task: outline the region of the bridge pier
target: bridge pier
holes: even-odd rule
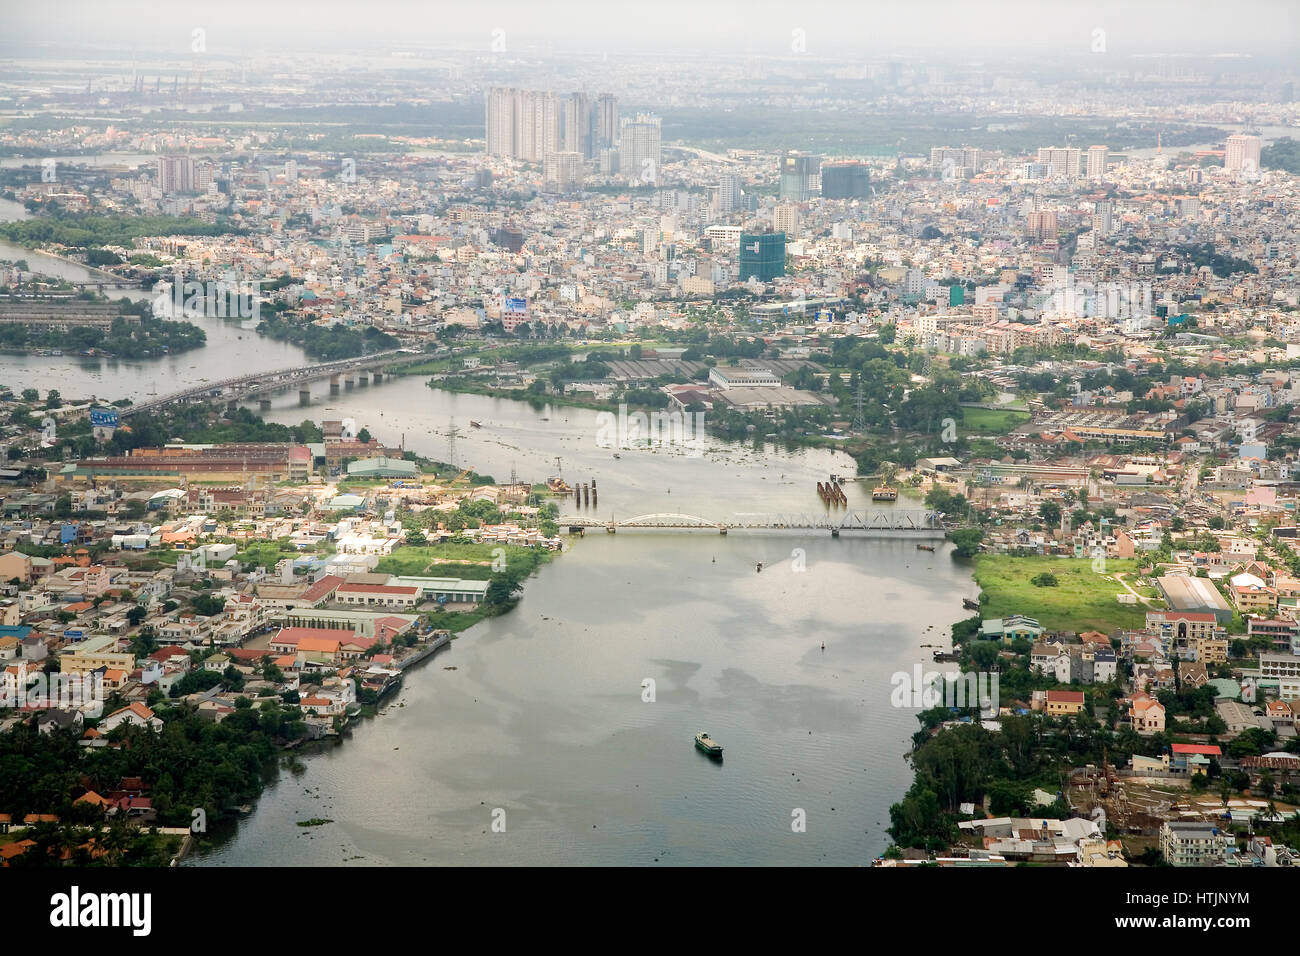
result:
[[[615,525],[611,523],[605,527],[608,534],[615,534],[617,529]]]
[[[259,409],[264,412],[272,409],[272,402],[270,398],[263,397],[259,399]]]
[[[836,528],[831,529],[831,536],[834,538],[838,538],[840,535],[840,529]]]
[[[350,373],[346,373],[344,379],[344,385],[345,389],[350,390],[354,388],[356,384],[353,375]]]
[[[369,384],[368,373],[364,370],[359,370],[357,373],[357,381],[358,387],[364,387]]]
[[[341,390],[339,374],[335,374],[330,377],[329,383],[329,391],[331,396],[337,396]]]
[[[311,392],[309,388],[299,388],[299,401],[300,405],[305,406],[310,405],[311,401]]]
[[[720,535],[727,536],[728,530],[726,526],[720,526],[718,530]]]
[[[373,384],[378,385],[382,383],[383,379],[383,372],[378,369],[371,371],[372,381]]]

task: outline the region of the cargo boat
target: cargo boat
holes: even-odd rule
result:
[[[896,501],[898,496],[897,490],[887,486],[879,486],[873,489],[872,496],[872,501]]]
[[[709,756],[720,758],[722,755],[723,748],[711,739],[707,732],[701,731],[695,735],[694,741],[696,747]]]

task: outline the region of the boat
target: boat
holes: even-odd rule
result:
[[[878,486],[872,490],[872,501],[896,501],[898,496],[897,490],[887,486]]]
[[[482,424],[479,422],[474,420],[470,420],[470,425],[475,428],[482,428]]]
[[[935,552],[935,547],[931,545],[921,544],[918,543],[916,546],[917,549],[929,552]]]
[[[567,495],[572,493],[573,489],[561,477],[553,477],[548,479],[546,483],[548,488],[552,493],[560,495]]]
[[[701,731],[694,736],[695,746],[707,755],[720,758],[724,749],[719,745],[709,736],[707,732]]]
[[[935,662],[954,662],[959,661],[961,656],[959,652],[955,650],[951,652],[946,652],[935,650],[932,656]]]
[[[966,598],[961,600],[964,608],[970,610],[979,610],[979,604],[975,599]]]
[[[613,458],[617,460],[621,460],[621,455],[617,453],[613,453]]]

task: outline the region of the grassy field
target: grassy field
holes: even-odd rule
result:
[[[1136,561],[1108,559],[1106,574],[1094,573],[1091,560],[1052,556],[1019,557],[981,554],[975,558],[975,578],[988,600],[981,607],[981,615],[987,619],[1018,613],[1037,619],[1046,629],[1076,631],[1097,630],[1107,633],[1118,628],[1139,628],[1144,625],[1146,608],[1142,604],[1120,605],[1115,595],[1128,592],[1113,578],[1116,571],[1135,577]],[[1042,572],[1051,572],[1059,582],[1056,587],[1038,587],[1029,582]]]
[[[504,549],[507,566],[525,576],[554,554],[543,549],[512,546],[473,543],[461,544],[446,543],[437,545],[405,546],[395,549],[392,554],[380,558],[376,572],[400,575],[423,575],[439,577],[456,577],[468,579],[489,579],[492,573],[492,565],[497,549]]]
[[[962,424],[969,431],[981,434],[1000,434],[1008,432],[1029,420],[1031,416],[1027,411],[992,409],[967,407],[962,409]]]

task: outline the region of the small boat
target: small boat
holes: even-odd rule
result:
[[[756,566],[756,572],[760,574],[763,568],[763,564],[759,561]]]
[[[972,599],[966,598],[962,600],[962,604],[965,609],[979,611],[979,606],[978,602]]]
[[[617,453],[613,453],[613,458],[617,460],[621,460],[621,455]]]
[[[470,420],[470,425],[475,428],[482,428],[482,424],[478,421]]]
[[[719,758],[722,756],[723,748],[711,739],[707,732],[701,731],[695,735],[694,741],[696,747],[709,756]]]
[[[959,652],[955,651],[949,652],[945,652],[936,650],[932,655],[935,662],[954,662],[959,661],[961,656]]]
[[[919,544],[916,545],[916,549],[931,552],[935,552],[935,547],[931,545]]]
[[[887,486],[879,486],[873,489],[872,496],[872,501],[896,501],[898,496],[897,490]]]

